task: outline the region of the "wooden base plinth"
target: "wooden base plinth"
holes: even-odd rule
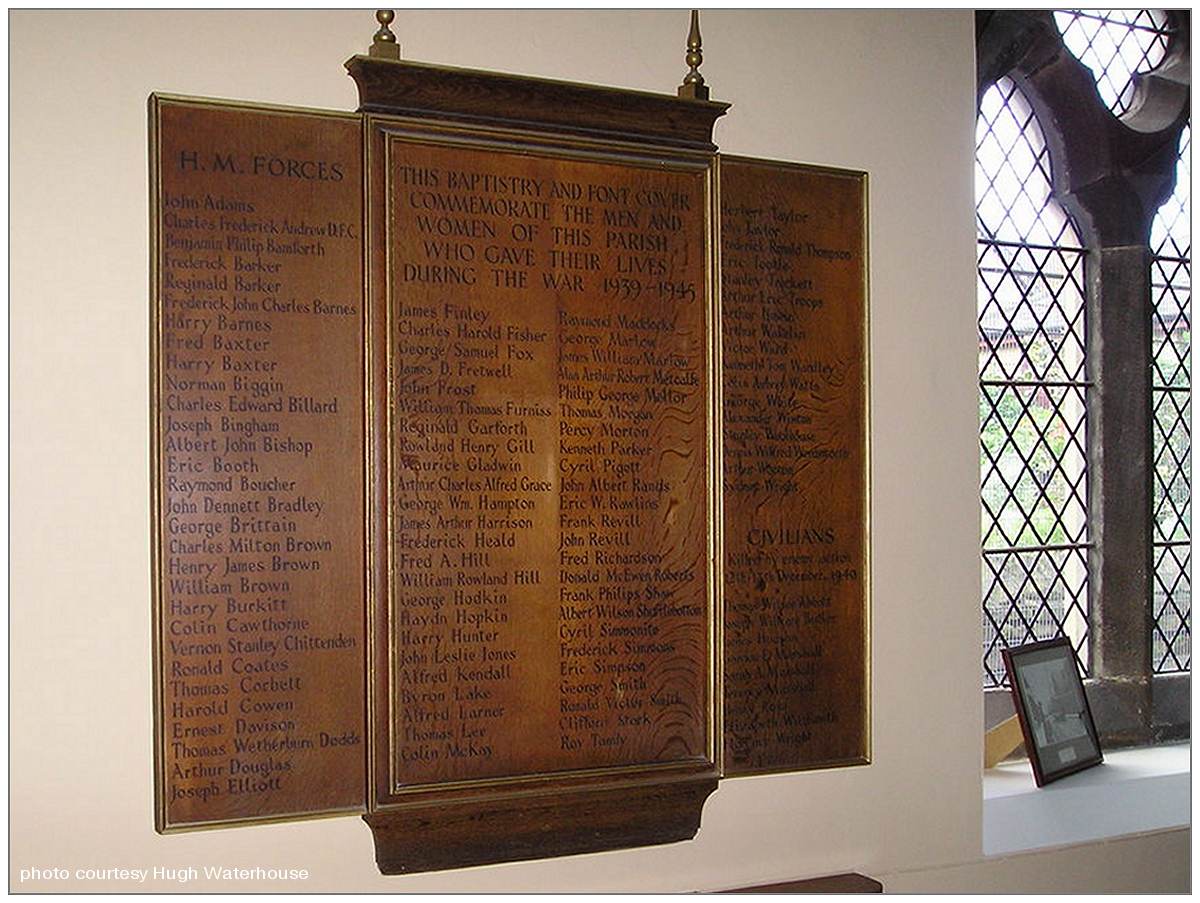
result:
[[[809,879],[739,888],[721,892],[734,894],[783,893],[791,894],[812,893],[854,894],[867,893],[883,893],[883,884],[876,879],[856,873],[846,873]]]
[[[604,789],[564,789],[541,795],[472,800],[456,803],[430,802],[369,813],[363,816],[374,833],[377,864],[382,874],[403,874],[671,843],[692,839],[698,830],[704,802],[717,786],[716,778],[706,777],[662,784]]]

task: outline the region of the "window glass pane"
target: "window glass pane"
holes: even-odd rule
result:
[[[1050,198],[1051,175],[1049,154],[1042,130],[1028,101],[1011,79],[1001,78],[982,97],[976,131],[975,191],[979,237],[1011,242],[1080,248],[1079,238],[1064,209]]]
[[[1134,92],[1132,76],[1155,68],[1165,57],[1171,34],[1166,13],[1161,10],[1060,10],[1054,14],[1065,44],[1078,59],[1092,71],[1102,100],[1118,116],[1130,108]]]
[[[1001,648],[1063,634],[1071,638],[1085,667],[1088,660],[1086,426],[1084,256],[1077,233],[1064,209],[1050,197],[1050,160],[1044,137],[1032,109],[1013,81],[1001,78],[982,98],[977,127],[976,188],[979,247],[978,279],[983,577],[984,683],[997,686],[1005,681]]]
[[[1152,660],[1156,673],[1190,671],[1190,619],[1191,455],[1190,360],[1191,356],[1190,295],[1190,127],[1181,136],[1175,188],[1171,197],[1161,206],[1152,225],[1151,246],[1155,254],[1151,274],[1153,303],[1152,338],[1153,366],[1153,533],[1154,555]]]

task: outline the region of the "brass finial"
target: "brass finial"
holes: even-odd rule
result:
[[[369,56],[395,60],[400,60],[400,48],[395,35],[390,29],[390,25],[395,19],[395,10],[381,9],[376,11],[376,18],[380,26],[373,38],[373,42],[369,50]]]
[[[677,90],[677,95],[682,98],[705,100],[709,100],[709,89],[699,71],[699,67],[703,60],[701,35],[699,25],[699,10],[692,9],[691,15],[690,29],[687,42],[687,52],[685,60],[690,68],[681,85]]]

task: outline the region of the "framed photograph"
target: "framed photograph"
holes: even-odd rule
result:
[[[1103,760],[1096,728],[1083,687],[1073,647],[1065,637],[1002,650],[1017,712],[1037,785],[1041,786],[1068,775],[1098,764]]]

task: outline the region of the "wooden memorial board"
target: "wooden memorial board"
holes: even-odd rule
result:
[[[417,871],[689,839],[718,777],[868,761],[866,175],[715,155],[710,131],[725,104],[356,56],[346,64],[361,90],[359,115],[152,97],[152,437],[156,826],[161,831],[365,809],[383,872]]]
[[[376,555],[373,725],[377,824],[388,821],[389,808],[419,810],[427,823],[446,811],[446,799],[518,794],[715,776],[711,508],[713,503],[711,354],[711,155],[620,154],[600,145],[453,133],[372,118],[369,130],[371,195],[386,199],[372,211],[373,448],[380,495],[374,504],[383,554]],[[396,869],[430,866],[413,838]],[[505,839],[494,837],[488,859],[527,857],[527,848],[499,854]],[[551,849],[571,832],[540,839]],[[659,817],[648,810],[642,820],[653,829]]]
[[[152,522],[156,722],[156,827],[160,830],[362,809],[364,802],[364,580],[362,160],[360,117],[155,97],[150,102],[152,185]]]
[[[721,203],[724,564],[724,774],[728,776],[862,763],[869,760],[867,310],[866,174],[722,156],[720,166]]]

